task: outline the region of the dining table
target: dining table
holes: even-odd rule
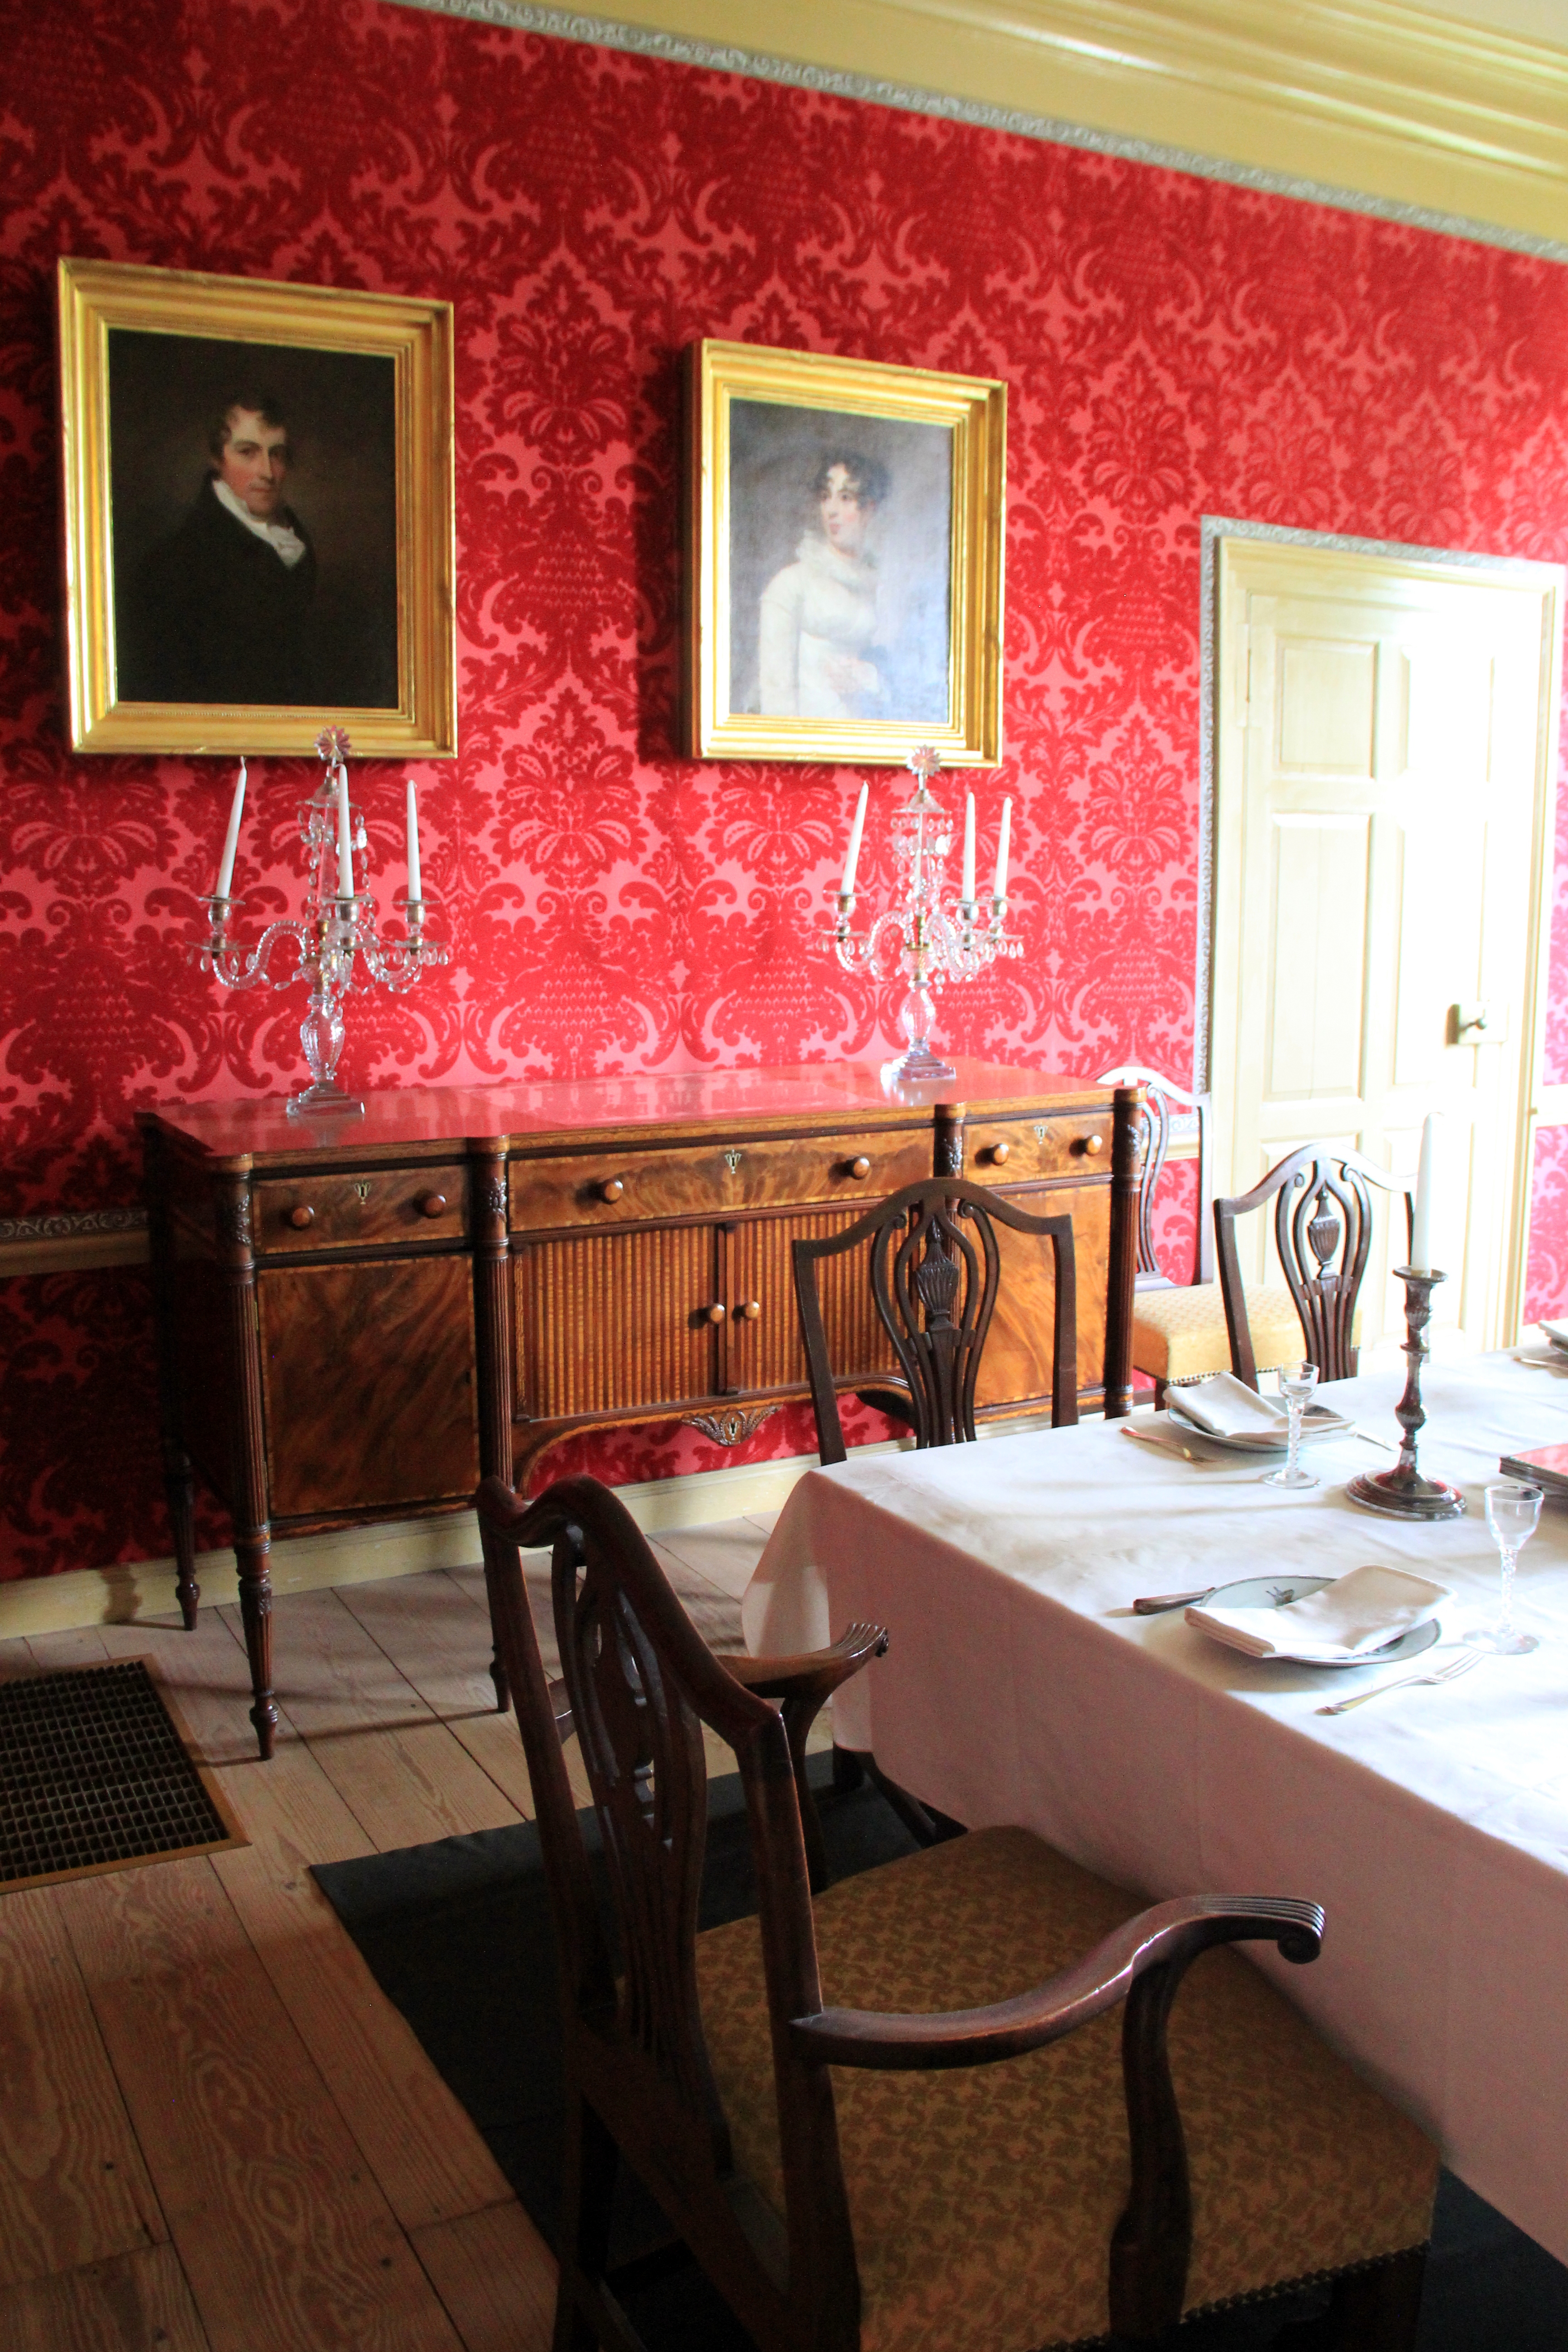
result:
[[[1318,1391],[1352,1426],[1304,1444],[1301,1459],[1321,1483],[1297,1490],[1263,1483],[1264,1463],[1189,1434],[1167,1412],[1015,1433],[938,1449],[870,1452],[798,1479],[743,1596],[742,1626],[752,1654],[793,1654],[823,1645],[858,1618],[887,1627],[889,1647],[834,1699],[835,1744],[871,1754],[887,1778],[968,1828],[1021,1823],[1080,1864],[1151,1900],[1193,1892],[1305,1896],[1328,1914],[1321,1959],[1305,1970],[1258,1958],[1332,2044],[1436,2138],[1452,2170],[1560,2260],[1568,2261],[1568,1507],[1549,1496],[1516,1575],[1515,1618],[1540,1643],[1527,1655],[1486,1655],[1451,1682],[1412,1684],[1332,1716],[1326,1705],[1456,1659],[1467,1633],[1497,1618],[1500,1558],[1484,1519],[1484,1488],[1503,1455],[1568,1440],[1568,1358],[1543,1346],[1426,1365],[1420,1467],[1462,1490],[1465,1515],[1444,1522],[1374,1517],[1346,1496],[1356,1475],[1392,1465],[1403,1370],[1374,1370]],[[1375,1562],[1414,1571],[1446,1587],[1436,1646],[1401,1664],[1304,1665],[1230,1650],[1173,1612],[1135,1614],[1133,1600],[1254,1578],[1334,1577]]]

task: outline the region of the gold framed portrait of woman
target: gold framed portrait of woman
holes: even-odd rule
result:
[[[444,301],[68,258],[58,268],[68,715],[71,748],[86,752],[309,752],[324,723],[346,724],[359,755],[439,757],[456,754],[452,307]]]
[[[690,757],[901,763],[918,744],[931,743],[948,766],[996,765],[1000,761],[1006,388],[1000,381],[706,340],[687,351],[689,484],[686,505],[684,740]]]

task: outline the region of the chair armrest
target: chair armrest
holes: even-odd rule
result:
[[[738,1682],[762,1698],[823,1700],[872,1659],[886,1653],[889,1636],[883,1628],[857,1621],[830,1646],[816,1652],[775,1658],[754,1658],[736,1654],[721,1654],[720,1662]]]
[[[1079,1962],[1027,1992],[985,2007],[931,2013],[892,2013],[832,2009],[791,2021],[789,2031],[795,2056],[821,2063],[890,2070],[947,2069],[1004,2061],[1061,2038],[1125,2000],[1138,1979],[1153,1968],[1166,1968],[1178,1977],[1202,1950],[1214,1944],[1256,1939],[1274,1941],[1284,1958],[1300,1965],[1318,1958],[1324,1916],[1319,1906],[1287,1898],[1198,1895],[1148,1907],[1107,1937]]]

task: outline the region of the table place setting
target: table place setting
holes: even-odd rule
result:
[[[1211,1638],[1252,1657],[1336,1667],[1396,1662],[1432,1646],[1440,1636],[1436,1611],[1452,1595],[1451,1589],[1384,1564],[1362,1565],[1337,1578],[1248,1579],[1218,1587],[1205,1602],[1186,1607],[1185,1622]]]

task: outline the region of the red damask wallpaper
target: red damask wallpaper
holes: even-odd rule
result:
[[[295,1076],[300,992],[223,1001],[186,954],[221,841],[230,771],[203,760],[73,759],[61,748],[52,280],[60,253],[447,297],[457,304],[461,759],[420,770],[426,889],[454,945],[452,966],[404,1000],[354,999],[343,1074],[362,1086],[872,1055],[891,1013],[815,945],[859,776],[845,771],[689,764],[674,754],[679,353],[704,333],[1005,377],[1010,384],[1006,768],[975,779],[984,828],[1015,794],[1016,908],[1027,955],[943,1004],[943,1034],[961,1050],[1081,1074],[1130,1056],[1191,1068],[1198,775],[1199,518],[1205,513],[1560,560],[1568,555],[1568,274],[1560,267],[1437,235],[947,122],[363,0],[2,0],[0,275],[0,1089],[5,1213],[134,1201],[133,1105],[276,1090]],[[5,1285],[3,1574],[37,1574],[168,1549],[150,1452],[145,1280],[120,1272]],[[291,821],[303,763],[260,765],[236,881],[258,910],[294,896]],[[1531,1276],[1536,1310],[1568,1305],[1568,1178],[1560,1130],[1543,1139]],[[637,1433],[590,1455],[619,1478],[735,1459],[688,1432]],[[400,884],[401,769],[360,771],[385,893]],[[1568,1072],[1568,860],[1563,861],[1552,1058]],[[752,1450],[797,1450],[805,1425],[776,1415]]]

